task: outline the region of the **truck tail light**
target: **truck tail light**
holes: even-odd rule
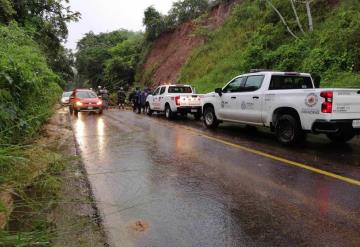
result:
[[[322,92],[321,92],[320,96],[325,99],[325,100],[322,105],[322,113],[332,113],[333,107],[333,92],[331,91],[324,91]]]
[[[176,105],[179,106],[180,104],[180,96],[176,96],[175,99]]]

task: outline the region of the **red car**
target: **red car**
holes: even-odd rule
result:
[[[87,89],[75,89],[72,93],[70,97],[69,108],[70,114],[74,113],[76,115],[80,112],[96,112],[100,114],[102,114],[103,110],[103,103],[101,99],[99,99],[95,92],[91,90]]]

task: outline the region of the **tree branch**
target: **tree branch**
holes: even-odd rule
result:
[[[298,38],[288,25],[285,19],[280,12],[272,3],[270,0],[266,0],[268,3],[274,10],[278,15],[280,18],[282,22],[286,27],[288,32],[296,39],[298,39]]]
[[[305,33],[301,24],[297,11],[295,5],[294,0],[290,0],[294,14],[295,14],[296,20],[299,28],[303,34]]]

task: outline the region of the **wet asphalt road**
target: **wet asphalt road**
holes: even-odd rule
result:
[[[360,186],[248,152],[204,136],[208,136],[305,164],[358,181],[360,180],[360,143],[358,138],[348,145],[335,146],[322,137],[310,136],[305,144],[295,148],[283,147],[276,142],[274,136],[266,130],[253,131],[242,126],[227,124],[213,132],[203,129],[201,122],[183,119],[170,123],[161,116],[149,117],[126,111],[111,110],[100,116],[80,113],[78,118],[72,117],[72,124],[96,200],[101,213],[111,246],[185,246],[360,246]]]

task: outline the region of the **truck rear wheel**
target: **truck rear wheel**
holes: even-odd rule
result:
[[[336,133],[331,133],[327,134],[327,136],[332,142],[339,143],[345,143],[349,141],[355,137],[355,134],[353,130],[347,130],[342,128]]]
[[[219,123],[215,114],[214,109],[212,106],[207,106],[204,110],[203,117],[205,126],[210,129],[214,129],[218,127]]]
[[[276,132],[277,138],[279,142],[285,145],[292,145],[297,143],[302,140],[304,140],[305,134],[302,130],[299,122],[296,118],[291,115],[286,114],[279,117],[276,124]]]
[[[172,120],[174,118],[174,114],[171,109],[169,105],[166,105],[165,110],[165,115],[168,120]]]

